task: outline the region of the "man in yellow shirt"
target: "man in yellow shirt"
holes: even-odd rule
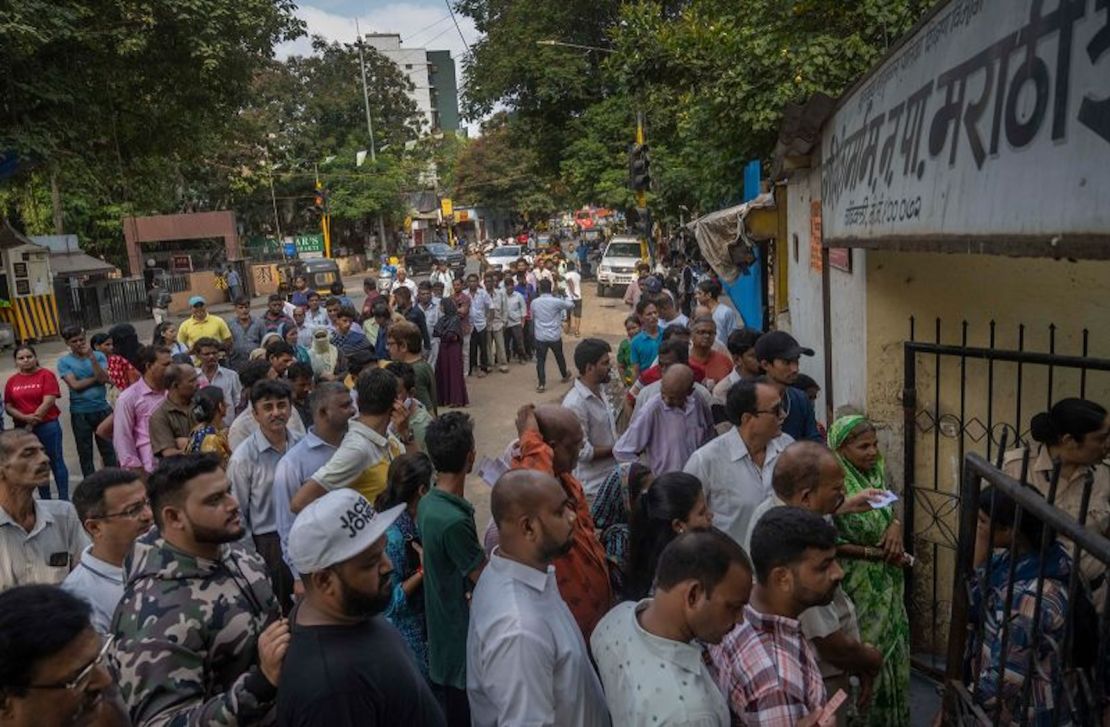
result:
[[[409,413],[401,397],[401,381],[387,369],[374,368],[362,372],[356,381],[359,415],[350,421],[347,431],[339,447],[329,460],[306,481],[292,498],[290,508],[295,514],[327,492],[348,487],[356,490],[372,503],[386,487],[388,468],[393,459],[405,452],[419,451],[409,424]]]
[[[178,341],[182,344],[191,352],[196,342],[203,338],[212,338],[222,342],[226,350],[230,350],[232,339],[231,332],[225,321],[217,315],[207,313],[205,298],[198,295],[190,298],[189,304],[192,309],[192,316],[179,325]]]

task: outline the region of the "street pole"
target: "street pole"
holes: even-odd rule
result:
[[[358,37],[358,49],[362,84],[363,88],[365,112],[370,143],[370,154],[372,162],[376,162],[376,146],[369,100],[369,94],[363,50],[363,43],[358,21],[356,17],[356,33]],[[379,245],[382,252],[386,252],[386,242],[383,216],[378,214]]]
[[[276,202],[276,197],[273,179],[273,172],[274,168],[269,155],[268,146],[264,146],[264,150],[266,157],[267,166],[269,173],[269,185],[271,193],[271,198],[278,244],[283,246],[283,239],[280,224],[280,219]]]
[[[645,236],[648,248],[649,258],[654,262],[654,246],[652,236],[652,224],[650,212],[647,207],[646,194],[646,190],[637,190],[636,197],[638,210],[643,220]],[[644,119],[643,111],[636,111],[636,144],[641,145],[645,145]]]

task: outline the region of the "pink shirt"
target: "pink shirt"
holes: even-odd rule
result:
[[[145,380],[141,378],[119,394],[116,404],[113,427],[113,443],[121,467],[134,468],[140,467],[149,473],[154,471],[156,463],[150,440],[149,425],[151,416],[165,399],[165,392],[156,392],[151,389]]]

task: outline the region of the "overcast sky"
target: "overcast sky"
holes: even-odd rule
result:
[[[320,35],[330,40],[353,42],[356,36],[355,21],[356,17],[363,33],[398,33],[402,40],[402,47],[423,47],[429,50],[449,50],[454,58],[460,87],[465,83],[462,64],[466,49],[463,39],[469,44],[474,42],[478,35],[470,19],[456,13],[455,17],[462,31],[462,39],[451,18],[445,0],[310,0],[299,5],[296,15],[306,22],[308,35],[294,42],[282,44],[277,50],[278,58],[296,54],[307,54],[310,50],[310,35]]]

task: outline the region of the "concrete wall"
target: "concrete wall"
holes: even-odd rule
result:
[[[788,311],[779,317],[778,327],[791,332],[802,345],[814,348],[816,356],[802,358],[801,370],[822,385],[822,392],[816,404],[817,418],[826,422],[827,401],[825,388],[825,350],[822,313],[822,272],[811,264],[811,202],[820,201],[820,167],[795,174],[787,186],[788,233],[787,238],[787,287]],[[833,368],[833,411],[845,406],[863,410],[867,401],[866,320],[866,270],[864,250],[854,250],[852,273],[836,269],[830,270]]]

